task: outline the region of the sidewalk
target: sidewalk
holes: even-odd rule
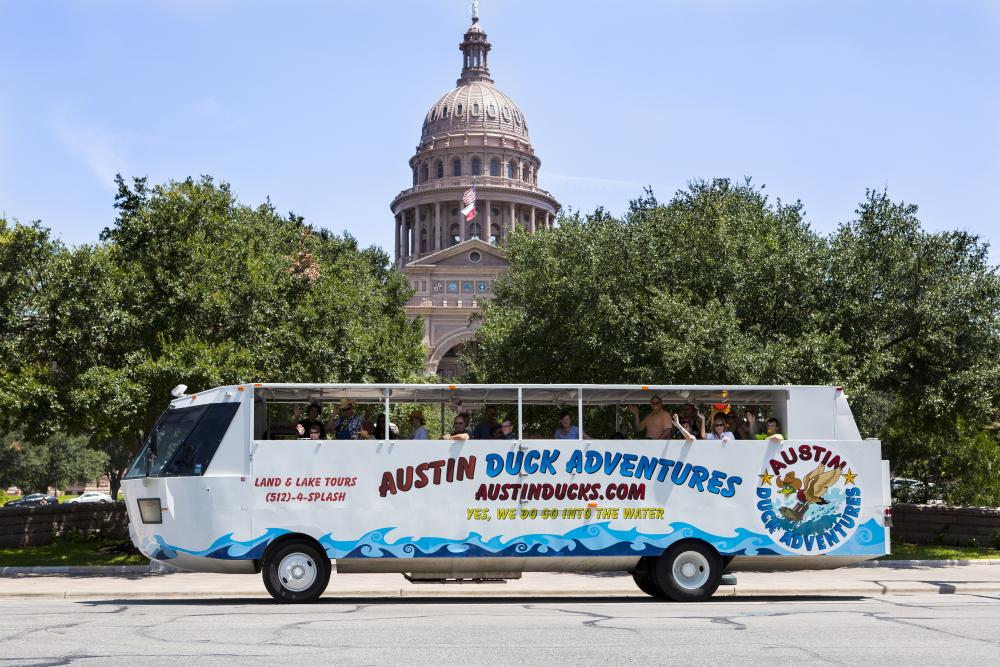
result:
[[[1000,594],[1000,567],[986,563],[955,567],[851,568],[823,571],[737,573],[737,585],[720,587],[717,596],[862,596],[963,593]],[[159,573],[123,571],[116,574],[71,572],[35,574],[12,574],[0,577],[0,598],[77,599],[111,599],[134,600],[172,598],[244,598],[269,599],[259,575],[227,575],[196,573]],[[446,597],[595,597],[647,597],[636,588],[631,576],[619,573],[525,573],[522,579],[506,583],[474,584],[411,584],[398,574],[333,574],[325,598],[384,597],[423,598]]]

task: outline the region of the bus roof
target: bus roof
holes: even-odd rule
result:
[[[639,403],[647,401],[653,395],[659,395],[666,404],[679,404],[687,402],[733,402],[745,404],[769,404],[779,395],[784,396],[797,390],[824,389],[834,392],[841,388],[827,385],[644,385],[618,384],[443,384],[385,383],[356,384],[308,383],[258,383],[253,385],[256,392],[267,399],[281,401],[331,401],[346,398],[372,403],[385,401],[385,390],[389,389],[391,402],[429,403],[450,402],[456,399],[475,402],[516,403],[520,392],[523,402],[534,404],[561,404],[578,401],[580,391],[585,403],[610,405],[622,403]]]

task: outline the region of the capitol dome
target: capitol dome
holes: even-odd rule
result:
[[[480,80],[460,85],[447,93],[431,106],[426,115],[422,126],[421,142],[426,141],[452,133],[459,133],[472,130],[502,132],[530,144],[527,125],[523,115],[512,99],[489,83]]]
[[[505,246],[515,233],[544,233],[553,227],[559,207],[558,200],[537,184],[541,161],[530,142],[525,116],[511,98],[496,88],[488,67],[488,55],[492,47],[479,23],[474,2],[472,22],[459,46],[463,65],[455,87],[437,99],[424,115],[420,141],[408,162],[413,183],[397,194],[389,205],[394,218],[394,265],[403,272],[413,293],[405,307],[406,317],[422,321],[428,371],[449,378],[461,373],[461,352],[480,323],[469,317],[481,311],[482,304],[492,298],[494,281],[509,269]]]

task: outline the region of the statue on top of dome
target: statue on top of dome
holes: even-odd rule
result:
[[[470,11],[472,18],[473,22],[477,22],[479,18],[479,0],[473,0],[470,7]]]

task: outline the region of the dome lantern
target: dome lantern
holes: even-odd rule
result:
[[[463,69],[456,85],[461,86],[474,82],[484,82],[492,84],[493,82],[489,75],[488,62],[488,53],[491,47],[486,34],[479,26],[479,16],[474,12],[471,26],[464,36],[464,41],[458,46],[463,55]]]

